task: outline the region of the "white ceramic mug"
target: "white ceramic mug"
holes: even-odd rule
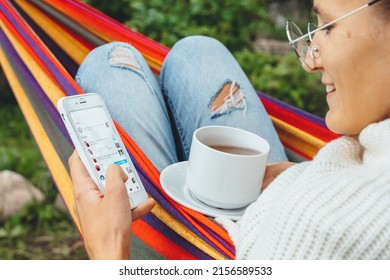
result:
[[[194,132],[191,147],[186,177],[186,184],[193,196],[208,205],[219,208],[228,209],[242,208],[257,199],[260,193],[262,183],[266,167],[270,147],[267,141],[259,136],[247,131],[236,128],[224,126],[206,126],[198,129]]]

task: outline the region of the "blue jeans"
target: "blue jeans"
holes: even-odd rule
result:
[[[193,132],[199,127],[209,125],[221,125],[237,127],[250,131],[261,136],[269,141],[271,148],[269,162],[287,160],[284,149],[265,110],[249,80],[230,52],[217,40],[201,36],[191,36],[178,41],[166,57],[158,82],[140,53],[130,45],[116,42],[104,45],[93,50],[82,63],[75,79],[85,92],[92,92],[100,94],[104,100],[113,118],[132,138],[143,151],[159,171],[176,162],[188,159]]]

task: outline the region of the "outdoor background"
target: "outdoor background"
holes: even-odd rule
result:
[[[201,34],[217,38],[230,49],[251,80],[255,88],[286,102],[322,117],[327,108],[319,76],[307,74],[301,67],[294,53],[289,48],[285,33],[285,25],[286,19],[298,20],[298,24],[305,30],[309,19],[314,19],[310,9],[312,1],[286,0],[275,1],[259,0],[175,0],[118,0],[114,1],[94,0],[84,0],[89,4],[141,33],[170,47],[179,39],[188,35]],[[0,67],[0,170],[12,170],[23,175],[44,193],[45,199],[43,203],[30,203],[19,214],[0,222],[0,259],[83,259],[87,257],[79,237],[67,213],[59,210],[54,206],[57,190],[13,96]]]

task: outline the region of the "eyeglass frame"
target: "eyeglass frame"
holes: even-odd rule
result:
[[[360,11],[377,3],[381,1],[382,0],[373,0],[369,2],[340,17],[311,31],[310,29],[310,25],[311,23],[309,21],[308,28],[308,33],[304,34],[301,36],[293,40],[291,40],[290,32],[289,27],[289,23],[293,23],[299,30],[302,34],[302,32],[298,26],[292,21],[287,21],[286,26],[286,31],[290,46],[294,49],[298,57],[308,68],[312,70],[314,68],[309,67],[305,62],[305,58],[300,57],[296,48],[295,43],[308,37],[311,44],[313,38],[313,34],[326,28],[332,25],[337,22],[342,20]],[[308,45],[308,51],[310,51],[311,56],[314,61],[314,57],[318,57],[319,53],[319,46],[312,46],[316,49],[310,48],[310,45],[307,41]],[[318,55],[316,56],[313,55],[313,51],[317,52]]]

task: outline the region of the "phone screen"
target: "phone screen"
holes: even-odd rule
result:
[[[134,173],[133,166],[129,161],[130,159],[126,156],[127,152],[115,130],[112,123],[108,117],[104,107],[102,106],[98,106],[69,112],[69,117],[87,158],[92,166],[97,179],[100,180],[101,185],[104,189],[106,181],[106,170],[109,165],[114,163],[121,167],[128,177],[126,184],[129,194],[141,190],[140,185]]]

